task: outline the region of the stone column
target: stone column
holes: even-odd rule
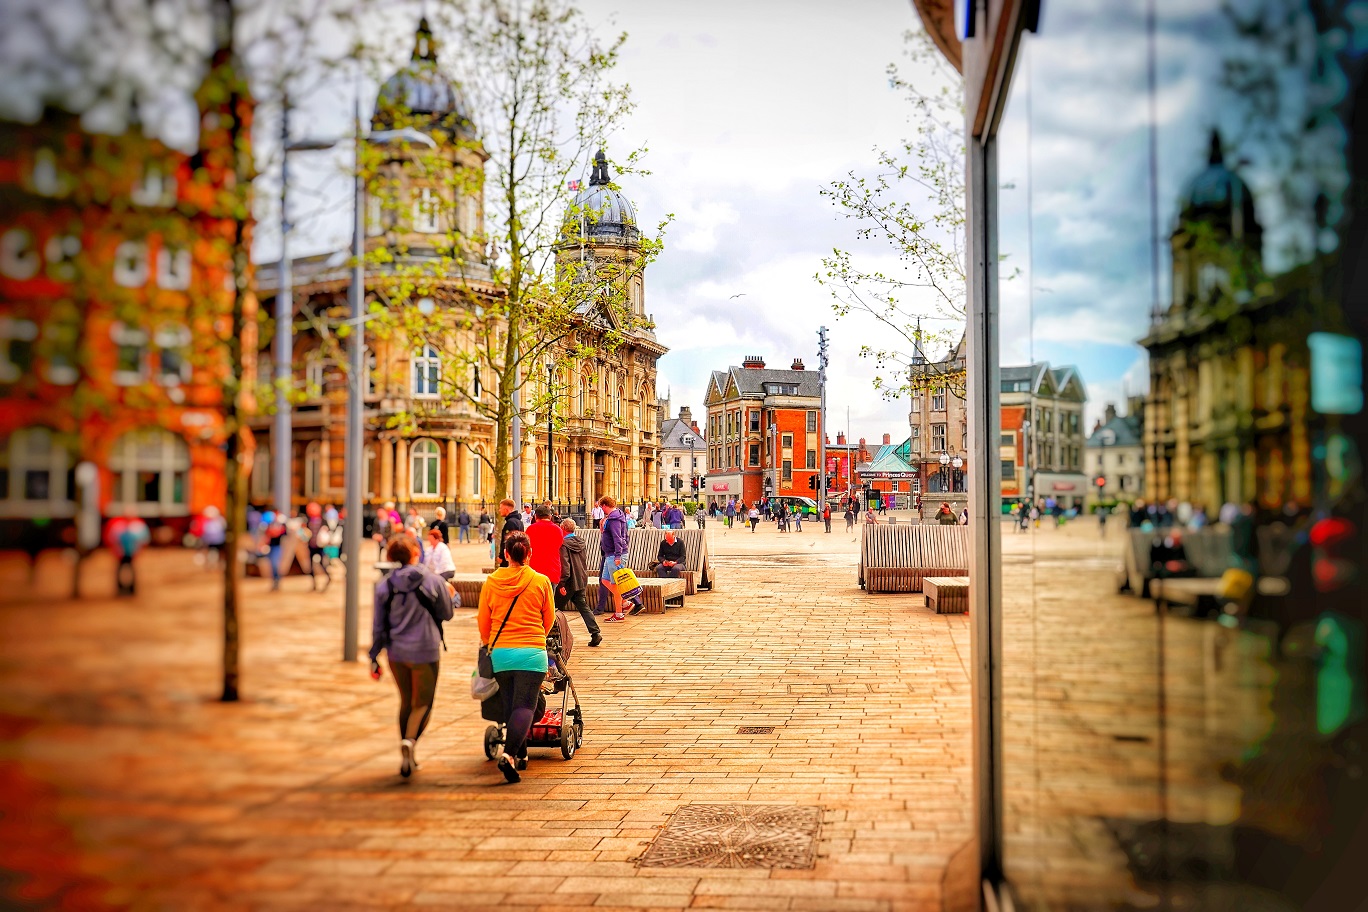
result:
[[[625,489],[629,500],[635,502],[641,500],[645,492],[640,489],[643,476],[643,468],[640,457],[640,429],[634,429],[632,433]]]
[[[395,442],[395,486],[396,500],[400,502],[406,502],[412,499],[412,489],[410,481],[410,467],[408,455],[408,442],[401,439]]]
[[[585,449],[583,453],[583,466],[582,473],[584,498],[587,510],[592,510],[592,506],[596,499],[594,468],[594,455],[592,449]]]
[[[333,478],[331,458],[330,437],[325,433],[322,437],[320,443],[320,476],[319,497],[334,496],[340,493],[333,485]]]
[[[460,502],[462,488],[461,484],[460,447],[456,439],[448,439],[447,444],[446,496],[455,508]]]
[[[376,442],[380,461],[379,465],[378,494],[382,501],[394,501],[394,480],[395,476],[394,453],[394,445],[392,441],[379,438]]]

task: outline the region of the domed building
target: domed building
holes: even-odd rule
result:
[[[379,87],[367,146],[366,279],[368,297],[406,315],[390,333],[369,330],[370,368],[366,383],[364,496],[369,516],[384,502],[415,506],[427,517],[439,505],[451,512],[493,506],[497,430],[494,420],[496,378],[489,340],[500,338],[500,287],[494,277],[495,247],[485,231],[485,152],[477,130],[478,112],[468,110],[458,85],[441,67],[438,44],[425,18],[416,29],[411,59]],[[552,499],[572,514],[604,492],[629,501],[653,491],[657,457],[656,361],[666,350],[656,342],[644,310],[644,277],[639,267],[641,240],[632,203],[610,180],[606,156],[600,151],[587,184],[568,204],[565,231],[556,251],[556,268],[591,269],[603,288],[623,289],[616,306],[596,306],[593,294],[573,313],[585,324],[544,357],[524,364],[523,403],[544,402],[550,377],[558,414],[548,443],[544,414],[524,422],[521,487],[524,501]],[[347,382],[338,343],[322,328],[317,314],[346,313],[350,278],[348,251],[294,260],[297,324],[294,352],[298,404],[293,406],[293,499],[342,502]],[[595,360],[570,357],[578,335],[613,330],[622,343]],[[269,500],[271,459],[257,459],[252,485],[253,498]],[[273,298],[276,271],[268,266],[260,273],[261,296]],[[263,350],[262,382],[270,378],[270,355]],[[264,433],[270,421],[265,416],[256,423]]]
[[[1178,221],[1170,237],[1173,263],[1171,299],[1167,308],[1153,315],[1149,333],[1141,342],[1149,355],[1150,389],[1144,405],[1145,500],[1162,502],[1172,499],[1204,506],[1211,516],[1223,503],[1257,501],[1271,508],[1290,502],[1307,503],[1312,490],[1308,420],[1310,383],[1307,336],[1316,329],[1314,308],[1308,305],[1308,289],[1320,281],[1314,262],[1273,277],[1264,270],[1263,237],[1254,196],[1240,174],[1226,163],[1220,136],[1213,133],[1205,167],[1195,173],[1181,192]]]

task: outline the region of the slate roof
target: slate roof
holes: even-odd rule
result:
[[[677,417],[663,421],[661,435],[660,449],[687,450],[691,449],[682,439],[685,434],[692,434],[697,438],[693,448],[697,450],[705,450],[706,444],[703,433],[695,430]]]
[[[747,368],[731,366],[725,371],[712,371],[712,382],[719,394],[725,394],[729,379],[735,379],[738,390],[743,397],[763,397],[765,394],[764,383],[780,383],[798,386],[798,396],[820,397],[819,371],[813,370],[769,369]]]
[[[1143,442],[1142,433],[1142,422],[1140,416],[1116,416],[1092,432],[1087,439],[1086,446],[1090,448],[1100,448],[1104,446],[1141,446]],[[1103,444],[1101,437],[1102,433],[1107,430],[1111,430],[1115,435],[1115,442]]]

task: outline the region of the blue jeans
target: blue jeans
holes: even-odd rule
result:
[[[468,526],[459,526],[458,542],[466,542],[470,541],[470,530]]]
[[[278,585],[280,578],[280,565],[282,553],[282,549],[280,545],[269,546],[268,553],[268,559],[270,566],[272,575],[273,583]]]

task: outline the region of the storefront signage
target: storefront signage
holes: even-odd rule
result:
[[[730,488],[729,483],[725,482],[719,483],[716,482],[712,484],[712,491],[717,492],[729,492]]]
[[[1072,483],[1056,482],[1051,485],[1051,490],[1057,493],[1070,493],[1079,491],[1079,486]]]

